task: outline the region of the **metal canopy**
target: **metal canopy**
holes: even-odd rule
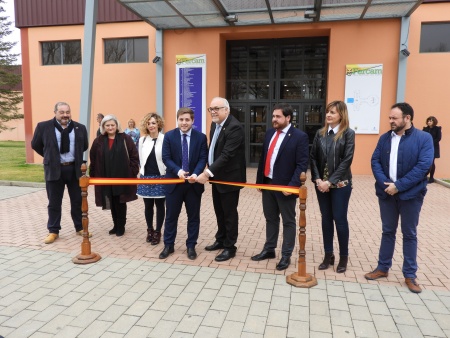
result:
[[[276,24],[320,22],[370,19],[375,19],[409,17],[424,0],[286,0],[117,0],[157,29],[161,30],[172,29],[203,28],[234,26],[270,25]]]

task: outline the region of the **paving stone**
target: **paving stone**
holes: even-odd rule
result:
[[[142,296],[142,294],[131,292],[125,292],[121,297],[116,300],[115,304],[129,307],[130,306]]]
[[[171,297],[167,297],[161,296],[152,304],[151,309],[161,311],[167,311],[172,305],[175,300],[175,299]]]
[[[202,293],[205,283],[203,282],[190,282],[186,287],[184,291],[187,292],[199,294],[201,291]]]
[[[361,293],[348,292],[346,293],[347,303],[350,305],[367,306],[367,303],[365,298],[363,294]]]
[[[118,333],[126,334],[136,323],[139,319],[140,318],[136,316],[122,315],[108,328],[108,331]]]
[[[321,301],[325,302],[328,301],[328,295],[326,290],[325,289],[313,288],[311,290],[310,288],[309,299],[311,301]],[[300,304],[294,304],[297,305],[302,305]]]
[[[309,294],[305,293],[293,293],[291,294],[290,303],[293,305],[305,306],[308,307],[310,302],[310,299]],[[316,300],[313,301],[317,301],[317,298]]]
[[[61,331],[64,327],[74,320],[74,317],[70,316],[62,315],[58,315],[53,318],[53,319],[49,320],[46,324],[39,329],[40,332],[48,333],[52,334],[56,334]],[[79,328],[81,329],[77,331],[80,332],[84,329]]]
[[[306,333],[310,332],[309,327],[309,322],[305,321],[303,321],[289,320],[287,333],[287,337],[293,337],[306,336]]]
[[[172,305],[166,312],[162,319],[164,320],[180,322],[185,315],[189,308],[185,306],[176,305]]]
[[[330,317],[328,316],[324,316],[312,314],[309,317],[309,326],[311,331],[323,332],[327,333],[331,333],[331,324]]]
[[[390,315],[390,312],[385,302],[377,301],[367,300],[368,307],[370,311],[372,314],[385,315]]]
[[[228,313],[226,317],[226,321],[237,322],[241,322],[245,323],[249,311],[249,307],[247,307],[232,305],[230,309],[229,308]]]
[[[327,292],[328,296],[343,297],[345,297],[346,296],[344,286],[342,285],[327,285]]]
[[[421,337],[424,335],[423,334],[417,325],[413,325],[397,324],[397,327],[402,337]]]
[[[136,325],[132,327],[125,336],[125,338],[143,338],[148,337],[148,336],[152,330],[150,327],[138,326]]]
[[[353,327],[343,326],[336,325],[332,325],[332,333],[333,337],[356,337]]]
[[[289,311],[290,307],[290,299],[288,298],[283,297],[279,296],[275,296],[271,298],[273,299],[272,300],[270,305],[270,309],[277,310],[285,311]]]
[[[264,334],[266,323],[266,317],[248,315],[248,316],[244,324],[243,331],[248,333],[263,334]]]
[[[368,307],[350,305],[349,307],[352,320],[369,321],[373,320],[372,319],[371,314]]]
[[[344,282],[343,285],[344,289],[346,293],[363,293],[363,291],[360,284],[358,283],[348,282]]]
[[[221,328],[227,314],[227,312],[223,311],[209,310],[201,323],[201,325],[215,327]]]
[[[253,294],[243,293],[241,293],[237,292],[232,302],[233,305],[239,306],[250,307],[253,301]]]
[[[178,323],[171,321],[160,320],[155,327],[148,336],[157,338],[164,337],[171,337],[172,334],[175,330],[178,324]]]
[[[194,302],[197,297],[198,296],[192,293],[183,293],[178,296],[173,304],[176,305],[191,306]]]
[[[48,295],[43,295],[43,296],[39,298],[34,300],[34,301],[27,298],[27,300],[29,300],[34,303],[32,303],[28,308],[29,310],[38,311],[42,311],[44,310],[54,303],[59,300],[59,298]],[[36,296],[31,298],[31,299],[36,298],[38,297]],[[46,290],[50,291],[49,289]]]
[[[388,332],[397,333],[398,331],[396,324],[392,318],[391,316],[376,315],[372,315],[372,318],[377,331],[384,331]]]
[[[437,323],[433,320],[420,319],[416,319],[416,322],[423,335],[427,336],[440,337],[446,337],[445,333],[444,332]]]
[[[102,311],[102,313],[98,319],[104,321],[112,322],[116,322],[123,314],[127,309],[127,307],[123,306],[115,305],[111,305],[104,311]]]
[[[112,323],[107,321],[95,320],[95,321],[91,323],[88,327],[81,332],[78,337],[83,338],[101,337],[107,330],[111,327]]]
[[[218,290],[208,289],[204,289],[198,294],[197,299],[197,300],[210,302],[214,301],[214,300],[218,294]]]
[[[85,310],[72,321],[69,325],[72,326],[80,327],[85,328],[87,327],[101,315],[102,315],[102,312],[98,311],[89,310]]]
[[[267,302],[253,301],[251,304],[249,311],[249,315],[258,316],[267,317],[269,312],[270,307],[270,303]]]
[[[211,302],[196,300],[189,308],[187,312],[188,315],[196,316],[200,316],[204,317],[211,307],[212,306],[212,302]]]
[[[205,326],[200,326],[196,332],[194,336],[194,337],[198,338],[213,337],[217,337],[219,334],[220,329],[218,328],[211,327]],[[178,326],[177,329],[178,331]]]
[[[316,301],[310,303],[310,313],[315,315],[324,316],[330,316],[329,307],[329,306],[328,302]]]
[[[23,310],[29,307],[32,303],[33,302],[29,302],[21,300],[18,300],[13,303],[8,305],[1,310],[0,313],[1,316],[5,316],[12,317],[16,315],[22,311]]]
[[[425,299],[423,301],[431,313],[435,313],[449,315],[450,317],[450,312],[442,302],[440,301],[429,300]]]
[[[266,302],[270,302],[272,298],[272,294],[270,290],[258,289],[257,288],[252,299],[255,301]]]
[[[433,314],[433,316],[440,327],[444,330],[450,330],[450,321],[448,316],[447,315],[437,314]]]
[[[289,318],[291,320],[300,321],[304,321],[309,322],[310,307],[309,309],[309,307],[293,305],[290,305]]]
[[[229,311],[232,303],[233,301],[233,299],[228,297],[218,297],[220,296],[216,297],[210,308],[214,310],[223,311]]]
[[[423,305],[418,305],[410,304],[407,306],[407,310],[409,310],[414,319],[419,319],[434,320],[433,314],[428,310],[427,306]],[[448,315],[447,314],[447,318],[450,318]]]
[[[328,301],[329,307],[330,309],[346,311],[349,311],[348,303],[346,298],[331,296],[330,295]]]
[[[29,321],[38,314],[38,312],[25,309],[15,315],[4,322],[1,324],[4,326],[18,328],[20,327]]]
[[[223,325],[219,333],[218,337],[222,337],[226,338],[233,337],[240,337],[245,323],[226,320]]]
[[[395,309],[404,310],[408,310],[408,306],[407,305],[404,301],[402,297],[398,296],[386,296],[385,299],[386,304],[389,309]]]
[[[283,337],[287,336],[287,328],[285,328],[277,326],[278,327],[272,326],[266,326],[264,337]]]
[[[374,322],[355,320],[353,320],[353,326],[355,334],[358,337],[378,337],[375,327],[373,323]]]
[[[110,306],[116,302],[117,298],[115,297],[105,296],[103,296],[100,298],[92,304],[89,308],[92,310],[96,310],[103,311],[107,310]]]
[[[338,326],[353,327],[352,322],[351,316],[349,311],[335,310],[330,309],[330,314],[331,322],[332,326]]]
[[[154,328],[165,313],[166,312],[149,309],[144,314],[139,320],[136,325],[145,327]]]
[[[150,307],[152,304],[151,302],[141,301],[137,300],[139,301],[134,302],[126,311],[125,314],[128,315],[141,317]]]
[[[70,338],[74,338],[78,337],[80,333],[85,329],[81,327],[72,326],[68,325],[66,326],[64,326],[55,336],[59,337]],[[105,335],[102,336],[105,337]]]

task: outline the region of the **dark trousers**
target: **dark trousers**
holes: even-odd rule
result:
[[[339,252],[340,256],[348,256],[349,254],[348,248],[349,240],[349,226],[347,216],[349,202],[352,190],[351,184],[344,186],[346,187],[329,189],[329,192],[324,193],[319,191],[316,186],[316,192],[322,218],[322,229],[324,249],[325,253],[333,253],[333,245],[334,231],[335,225],[337,234],[339,246]]]
[[[62,202],[64,194],[65,186],[67,186],[70,199],[71,209],[71,215],[76,232],[82,230],[82,217],[81,204],[82,200],[81,195],[81,189],[79,185],[79,181],[76,176],[74,164],[67,166],[61,166],[61,174],[60,179],[53,181],[46,181],[46,188],[48,200],[48,222],[47,226],[49,233],[53,233],[58,234],[61,229],[61,222]]]
[[[127,209],[127,204],[125,203],[120,203],[120,196],[112,196],[111,201],[111,213],[114,224],[114,226],[116,226],[120,228],[124,227],[126,223]]]
[[[281,253],[283,257],[291,257],[293,251],[295,246],[296,234],[296,211],[295,211],[297,199],[284,199],[277,197],[277,192],[266,190],[262,190],[262,200],[263,210],[266,221],[266,241],[264,247],[266,251],[274,252],[277,244],[280,226],[280,214],[281,214],[283,225],[283,240]]]
[[[172,246],[174,245],[177,233],[178,219],[184,202],[188,219],[187,222],[187,237],[186,244],[187,248],[193,248],[196,246],[199,233],[201,197],[202,193],[198,193],[190,183],[184,183],[182,184],[178,184],[172,192],[166,194],[166,217],[164,229],[164,244],[167,246]]]
[[[224,193],[219,192],[215,184],[212,184],[212,190],[213,204],[217,220],[218,230],[215,236],[217,241],[218,242],[223,244],[225,248],[236,250],[236,244],[238,236],[238,222],[239,218],[237,209],[239,201],[240,190]]]
[[[145,212],[145,217],[148,230],[149,229],[153,229],[154,206],[156,204],[156,231],[160,232],[162,228],[164,222],[165,216],[165,198],[144,198]]]
[[[379,199],[380,210],[382,225],[382,236],[377,269],[386,272],[391,268],[396,239],[396,234],[399,218],[401,223],[401,229],[403,236],[403,254],[404,258],[402,271],[405,278],[416,278],[416,273],[418,268],[417,261],[417,228],[421,209],[426,191],[413,199],[407,200],[401,200],[398,195],[389,196],[385,199]]]

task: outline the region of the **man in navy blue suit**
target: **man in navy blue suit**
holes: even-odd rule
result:
[[[256,183],[300,187],[300,174],[307,171],[308,163],[309,141],[306,133],[296,128],[290,124],[293,116],[293,108],[287,104],[278,104],[274,106],[272,118],[272,128],[267,131],[263,145],[263,150],[259,163]],[[296,206],[297,196],[287,192],[279,192],[267,190],[262,190],[262,198],[263,210],[266,221],[266,241],[262,252],[252,257],[253,261],[258,261],[275,257],[275,250],[278,238],[281,213],[283,224],[283,241],[280,260],[276,267],[277,270],[285,270],[290,264],[290,258],[295,247],[296,231]]]
[[[177,231],[178,219],[184,202],[188,218],[187,227],[187,238],[186,242],[188,259],[195,260],[197,256],[195,249],[199,233],[201,197],[204,191],[204,185],[194,182],[198,175],[202,173],[206,165],[208,153],[206,135],[192,128],[194,121],[194,112],[189,108],[180,108],[177,113],[177,118],[178,128],[172,130],[166,133],[164,139],[162,153],[162,159],[166,167],[166,178],[178,178],[186,180],[183,184],[177,184],[165,185],[166,203],[166,217],[164,231],[164,242],[165,246],[158,258],[164,259],[174,252],[174,247]]]

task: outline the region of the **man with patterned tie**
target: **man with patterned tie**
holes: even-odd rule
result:
[[[257,174],[256,184],[265,184],[300,187],[300,174],[307,171],[309,143],[307,134],[301,131],[290,124],[293,116],[293,108],[287,104],[278,104],[274,106],[272,118],[272,128],[267,131],[263,145],[263,151],[260,158]],[[266,221],[266,241],[262,252],[251,257],[254,262],[276,257],[275,252],[277,245],[280,224],[280,213],[283,221],[283,239],[280,262],[276,265],[276,270],[286,270],[290,264],[290,258],[295,247],[296,229],[296,202],[298,196],[285,192],[280,192],[268,190],[262,190],[262,198],[263,210]]]
[[[208,168],[197,178],[197,182],[204,184],[210,178],[217,181],[238,182],[246,182],[245,141],[245,136],[243,127],[240,121],[230,114],[230,107],[227,100],[220,97],[216,97],[211,101],[211,105],[208,109],[211,114],[212,120],[210,132],[210,142],[208,162]],[[224,249],[215,259],[217,261],[226,261],[234,257],[237,249],[236,245],[238,234],[238,223],[239,219],[237,210],[239,199],[240,190],[243,187],[219,184],[212,184],[212,191],[213,203],[216,216],[218,229],[215,238],[215,242],[205,248],[208,251]]]
[[[166,217],[164,229],[164,248],[158,258],[164,259],[174,252],[174,247],[177,231],[178,219],[184,202],[188,218],[187,223],[187,238],[186,242],[188,259],[195,260],[197,256],[195,249],[199,233],[201,197],[204,191],[204,185],[195,182],[195,180],[203,171],[206,165],[208,155],[207,146],[207,140],[204,134],[192,128],[194,121],[194,113],[192,109],[188,108],[180,108],[177,113],[177,118],[178,128],[172,130],[166,133],[163,142],[162,159],[166,167],[166,178],[178,178],[186,180],[185,183],[165,185],[166,203]]]

